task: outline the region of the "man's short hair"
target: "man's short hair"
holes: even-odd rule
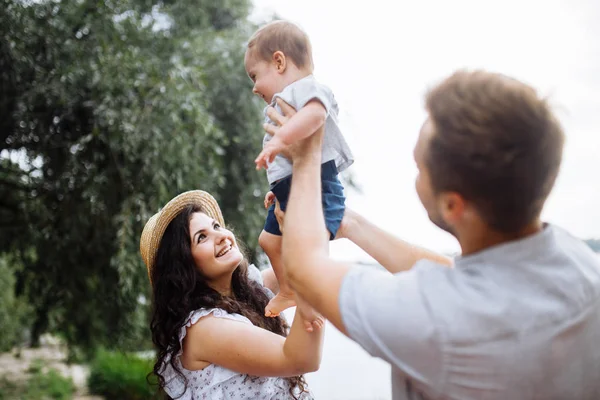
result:
[[[312,51],[310,41],[306,33],[293,23],[287,21],[279,20],[265,25],[255,32],[249,40],[247,47],[252,51],[252,55],[257,57],[262,60],[267,61],[271,61],[273,53],[280,51],[295,64],[299,68],[313,68]]]
[[[517,232],[538,217],[555,182],[561,164],[564,136],[561,126],[553,114],[546,99],[540,98],[534,88],[503,75],[481,71],[458,71],[429,91],[426,96],[426,108],[434,128],[426,158],[426,165],[429,171],[434,192],[457,192],[474,205],[484,220],[492,229],[507,233]]]

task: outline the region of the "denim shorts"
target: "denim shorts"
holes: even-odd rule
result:
[[[334,159],[323,164],[321,170],[322,203],[325,219],[326,227],[330,234],[330,240],[334,239],[343,218],[345,207],[345,198],[342,184],[338,178],[338,173]],[[271,189],[280,204],[281,209],[285,212],[290,192],[292,180],[292,175],[278,181],[272,185]],[[275,205],[273,205],[269,208],[264,227],[265,231],[278,236],[282,235],[280,228],[274,213]]]

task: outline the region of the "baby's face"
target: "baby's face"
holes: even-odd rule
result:
[[[285,86],[283,81],[283,77],[278,71],[275,63],[258,59],[257,57],[252,56],[251,51],[247,51],[245,58],[245,67],[248,75],[254,84],[253,93],[261,97],[267,104],[271,103],[274,94],[282,91]]]

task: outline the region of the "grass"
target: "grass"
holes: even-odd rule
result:
[[[153,361],[141,358],[134,355],[117,352],[110,352],[101,350],[97,354],[90,366],[90,375],[88,381],[88,386],[91,392],[102,396],[108,399],[121,399],[138,400],[157,399],[157,387],[149,384],[146,379],[148,373],[152,371],[153,367]]]
[[[0,400],[71,400],[75,391],[75,387],[71,379],[63,377],[58,371],[51,369],[44,372],[42,362],[35,362],[30,369],[30,375],[26,383],[21,383],[12,382],[4,378],[0,378]]]

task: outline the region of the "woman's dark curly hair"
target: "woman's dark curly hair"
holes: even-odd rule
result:
[[[188,383],[177,362],[177,355],[181,349],[179,338],[180,331],[186,323],[191,312],[201,308],[220,308],[227,312],[240,314],[248,318],[254,325],[286,337],[289,326],[282,317],[273,318],[264,316],[264,309],[269,299],[262,286],[248,278],[248,263],[245,257],[232,275],[232,296],[224,296],[209,286],[204,276],[196,267],[191,251],[189,223],[194,213],[205,212],[200,205],[191,205],[178,214],[168,226],[160,243],[152,271],[153,309],[151,324],[152,338],[157,350],[157,359],[152,372],[158,380],[159,389],[164,390],[165,380],[161,373],[167,361],[185,382],[186,388]],[[282,378],[289,382],[291,396],[296,399],[295,393],[297,388],[302,393],[305,389],[305,382],[303,376]]]

